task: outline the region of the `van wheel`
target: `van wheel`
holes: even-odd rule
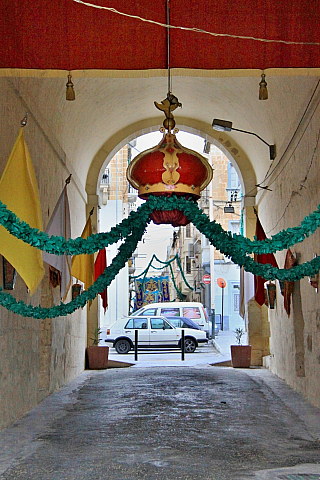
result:
[[[194,340],[190,338],[186,338],[188,339],[185,339],[185,352],[188,353],[193,353],[196,349],[196,345],[197,347],[195,340]]]
[[[126,354],[131,350],[131,346],[130,344],[127,340],[123,339],[119,340],[118,340],[115,345],[115,348],[118,354]]]

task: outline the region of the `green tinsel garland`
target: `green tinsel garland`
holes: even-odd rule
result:
[[[143,223],[145,227],[150,221],[149,216],[152,210],[149,205],[145,204],[140,207],[136,212],[131,212],[129,216],[116,226],[111,228],[110,232],[105,232],[91,235],[85,239],[80,237],[67,240],[63,237],[57,236],[49,236],[46,233],[31,227],[25,222],[21,220],[0,201],[0,224],[6,228],[12,235],[34,247],[52,254],[61,255],[65,255],[92,254],[105,247],[125,238]]]
[[[132,255],[144,232],[144,226],[141,226],[136,232],[132,233],[120,247],[118,253],[111,263],[88,290],[83,292],[67,304],[62,304],[49,308],[44,308],[37,306],[28,305],[22,301],[17,301],[12,295],[5,293],[0,286],[0,304],[7,309],[17,314],[27,317],[31,317],[41,319],[48,318],[52,318],[60,316],[65,316],[72,313],[79,308],[84,307],[88,301],[92,300],[109,285],[118,273],[125,265],[127,261]]]
[[[49,237],[45,233],[29,227],[26,223],[21,221],[0,202],[0,223],[18,238],[42,250],[57,254],[92,253],[108,245],[126,237],[126,241],[120,247],[117,255],[111,264],[89,289],[68,303],[48,308],[35,307],[16,300],[12,295],[5,293],[0,287],[0,304],[12,312],[28,317],[41,318],[52,318],[69,314],[81,307],[94,298],[110,284],[120,270],[131,256],[142,236],[150,214],[154,210],[167,210],[178,209],[184,212],[187,217],[192,219],[193,223],[201,233],[207,237],[211,243],[234,262],[254,274],[269,280],[296,281],[306,276],[313,276],[320,270],[320,257],[288,269],[279,269],[268,264],[263,265],[254,261],[247,253],[269,253],[281,250],[301,241],[315,231],[320,225],[320,213],[319,209],[304,219],[300,226],[280,232],[266,241],[251,241],[239,235],[233,235],[229,232],[225,232],[220,225],[214,221],[210,222],[207,217],[192,200],[174,196],[169,198],[149,197],[148,201],[117,226],[112,228],[110,233],[103,233],[92,235],[86,239],[79,238],[67,241],[61,237]]]
[[[152,266],[152,263],[154,259],[158,261],[160,263],[164,265],[165,266],[159,267],[152,267],[157,270],[161,270],[167,266],[169,266],[171,274],[172,281],[175,289],[178,295],[180,300],[183,300],[183,295],[182,293],[177,286],[174,277],[174,275],[171,264],[176,260],[181,273],[183,279],[185,283],[190,290],[194,289],[190,286],[185,277],[181,264],[178,254],[176,254],[173,258],[168,261],[161,261],[154,253],[148,265],[144,271],[138,275],[136,276],[131,276],[132,280],[140,277],[143,276],[142,286],[144,285],[145,279],[150,267]]]
[[[269,238],[262,241],[253,240],[225,231],[220,224],[214,221],[210,222],[207,216],[192,200],[174,196],[170,197],[161,197],[149,196],[148,201],[133,212],[116,227],[112,227],[109,233],[102,233],[94,234],[85,239],[80,237],[66,241],[63,237],[48,236],[45,232],[41,232],[18,219],[14,213],[7,209],[5,205],[0,201],[0,224],[6,228],[12,235],[37,248],[54,254],[61,255],[65,254],[76,255],[85,253],[89,254],[97,251],[124,238],[129,234],[142,222],[146,225],[150,214],[153,210],[168,210],[177,209],[182,211],[205,236],[223,253],[227,256],[231,256],[236,247],[244,253],[254,253],[259,254],[274,253],[288,248],[293,245],[301,242],[315,232],[320,227],[320,207],[304,219],[299,226],[284,230]]]
[[[144,276],[143,281],[143,283],[149,269],[154,259],[165,266],[168,266],[175,261],[177,261],[178,266],[180,270],[183,280],[189,289],[193,290],[194,289],[190,286],[185,277],[181,264],[178,254],[177,254],[171,259],[167,261],[161,261],[154,253],[148,265],[144,271],[138,275],[137,276],[133,276],[130,278],[135,279],[141,277],[142,275]],[[165,267],[152,267],[157,270],[161,270]]]

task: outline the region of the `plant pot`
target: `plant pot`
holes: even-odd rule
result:
[[[232,367],[235,368],[250,368],[251,360],[251,345],[231,345],[231,353]]]
[[[89,346],[88,348],[87,346],[88,368],[91,369],[107,369],[108,367],[108,361],[109,347],[107,346]]]

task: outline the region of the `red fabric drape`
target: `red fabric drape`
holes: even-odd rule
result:
[[[104,248],[99,251],[99,252],[96,259],[94,267],[94,274],[95,280],[97,280],[99,276],[103,273],[107,266],[106,256],[106,252],[105,248]],[[102,299],[102,304],[105,312],[108,306],[107,289],[107,287],[103,292],[99,292],[100,295]]]
[[[257,303],[261,306],[265,303],[265,299],[264,284],[267,281],[263,278],[255,275],[254,277],[255,295],[255,299]],[[260,255],[254,255],[254,260],[259,263],[264,264],[270,264],[275,267],[279,267],[273,254],[262,254]],[[258,217],[257,216],[256,227],[256,234],[257,240],[263,240],[267,238],[263,228]]]
[[[285,281],[284,284],[284,307],[286,311],[288,316],[290,316],[291,304],[291,296],[293,292],[294,285],[294,281]],[[284,268],[287,269],[292,268],[297,262],[290,249],[288,249],[286,256]]]
[[[1,0],[0,5],[0,68],[51,69],[69,70],[82,69],[141,70],[167,68],[166,28],[160,26],[77,3],[72,0],[51,0],[47,2],[40,0]],[[215,36],[193,31],[170,29],[170,58],[171,68],[220,69],[250,69],[320,67],[319,45],[289,45],[281,43],[268,43],[237,38],[241,36],[303,42],[320,42],[320,13],[319,2],[312,0],[270,0],[260,3],[255,0],[220,0],[216,3],[205,0],[170,0],[170,24],[200,29],[220,34],[229,34],[235,37]],[[127,0],[94,0],[93,4],[110,7],[127,14],[138,16],[166,24],[166,2],[158,2]]]

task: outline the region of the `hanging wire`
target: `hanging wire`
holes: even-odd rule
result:
[[[250,40],[269,43],[277,43],[289,45],[320,45],[320,42],[311,42],[293,41],[289,41],[278,39],[270,39],[248,36],[227,34],[223,33],[219,33],[207,31],[196,27],[188,27],[165,24],[135,15],[127,14],[123,12],[116,10],[115,8],[97,5],[82,1],[83,0],[73,0],[74,2],[90,7],[103,10],[106,10],[116,14],[135,19],[140,21],[149,23],[163,27],[173,29],[177,29],[211,35],[217,37],[223,37],[246,40]]]
[[[168,97],[171,92],[172,85],[171,84],[170,65],[170,0],[166,0],[166,9],[167,29],[167,61],[168,81]]]

